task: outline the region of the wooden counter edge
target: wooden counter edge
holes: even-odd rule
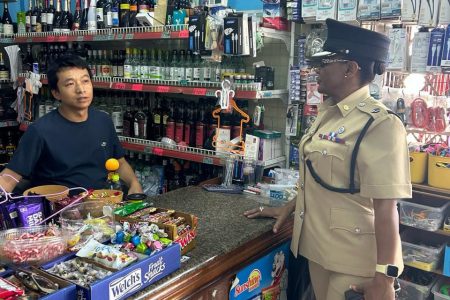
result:
[[[266,232],[254,239],[247,242],[236,249],[228,253],[218,257],[196,270],[192,272],[185,274],[173,284],[147,296],[143,299],[168,299],[172,300],[181,299],[188,299],[190,296],[208,288],[218,281],[223,279],[235,273],[270,250],[278,246],[291,238],[293,226],[293,217],[285,223],[277,234],[270,231]]]

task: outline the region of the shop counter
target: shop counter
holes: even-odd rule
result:
[[[284,242],[290,239],[292,233],[293,219],[287,221],[277,234],[272,233],[273,219],[249,219],[242,215],[244,211],[253,208],[259,207],[259,204],[243,195],[214,193],[206,191],[200,187],[189,187],[180,189],[152,198],[155,207],[169,208],[196,215],[199,219],[196,240],[196,247],[186,254],[190,259],[182,263],[179,270],[129,298],[134,299],[227,299],[233,275],[248,264]]]

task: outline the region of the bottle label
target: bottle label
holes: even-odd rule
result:
[[[195,81],[199,81],[200,79],[200,68],[193,68],[193,80]]]
[[[177,80],[178,78],[178,68],[176,67],[170,67],[170,80]]]
[[[188,81],[192,81],[193,79],[193,69],[191,68],[187,68],[186,71],[186,80]]]
[[[144,65],[143,64],[140,68],[140,74],[142,79],[148,79],[149,77],[149,70],[148,66]]]
[[[102,22],[104,21],[103,8],[101,8],[97,7],[96,10],[96,14],[97,22]]]
[[[163,116],[163,125],[166,125],[167,123],[168,117],[170,117],[166,114],[164,115]]]
[[[90,65],[90,69],[92,76],[97,76],[96,67],[95,65]]]
[[[47,24],[47,13],[41,13],[41,23]]]
[[[210,81],[211,79],[211,69],[207,67],[205,68],[203,68],[203,80],[206,81]]]
[[[147,5],[139,5],[139,13],[144,13],[149,12],[149,6]]]
[[[185,79],[185,69],[183,67],[179,67],[178,69],[177,80],[179,80],[180,81]]]
[[[97,25],[96,21],[88,21],[88,30],[95,30],[97,29]]]
[[[45,106],[44,104],[40,104],[39,107],[38,114],[38,118],[40,118],[44,116],[46,111]]]
[[[113,8],[111,13],[112,19],[112,26],[115,27],[119,27],[119,14],[117,8]]]
[[[197,124],[196,127],[196,132],[195,147],[199,148],[203,148],[204,144],[205,129],[205,125],[203,124]]]
[[[114,77],[118,77],[118,67],[117,65],[113,65],[112,68],[112,76]]]
[[[42,24],[41,23],[37,23],[36,26],[35,32],[42,32]]]
[[[215,71],[215,80],[216,82],[220,82],[221,80],[221,70],[220,68],[216,68]]]
[[[72,31],[68,28],[63,28],[59,30],[62,32],[68,32]]]
[[[139,65],[135,65],[134,67],[133,65],[133,69],[132,78],[140,78],[140,69],[141,69]]]
[[[126,3],[121,3],[120,6],[120,10],[130,10],[130,4]]]
[[[7,70],[2,70],[4,71],[0,71],[0,80],[9,80],[9,71]]]
[[[136,5],[130,5],[130,11],[133,12],[137,12],[138,8],[138,6]]]
[[[111,69],[110,65],[102,65],[101,68],[102,72],[102,76],[106,77],[110,77],[111,75]]]
[[[7,35],[11,35],[14,34],[13,27],[13,25],[11,24],[3,24],[3,33]]]
[[[37,22],[37,16],[31,16],[31,22],[32,26],[35,26]],[[4,25],[6,25],[5,23]]]
[[[146,127],[145,120],[139,120],[134,122],[134,136],[138,138],[145,139],[146,137]]]
[[[53,24],[53,22],[54,14],[52,13],[47,13],[47,24]]]
[[[118,67],[118,77],[124,77],[124,66],[120,65]]]
[[[184,123],[178,123],[178,121],[175,125],[175,141],[178,143],[182,141],[183,141],[184,137]]]
[[[161,124],[161,116],[158,114],[154,114],[153,119],[154,124]]]
[[[27,26],[30,26],[31,24],[31,16],[26,16],[26,22]]]
[[[124,65],[124,76],[122,77],[127,78],[132,78],[132,74],[133,68],[131,65]]]
[[[118,134],[122,134],[123,130],[123,122],[122,113],[120,112],[112,112],[112,120],[115,127],[116,133]]]
[[[175,140],[175,122],[171,121],[169,121],[168,123],[167,121],[166,132],[166,136],[171,139],[174,140]]]
[[[153,79],[160,80],[162,79],[161,70],[161,68],[157,66],[155,66],[153,70]]]
[[[112,12],[110,11],[108,11],[106,15],[104,15],[105,26],[108,27],[112,27],[113,25],[113,21]]]

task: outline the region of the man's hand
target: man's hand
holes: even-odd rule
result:
[[[365,300],[395,300],[395,292],[393,284],[394,280],[391,278],[384,275],[384,274],[377,273],[373,280],[367,283],[358,286],[352,285],[351,288],[356,292],[363,294]]]

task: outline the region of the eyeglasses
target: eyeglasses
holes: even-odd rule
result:
[[[316,67],[317,68],[323,68],[330,64],[340,62],[340,63],[344,62],[348,62],[351,60],[341,59],[322,59],[318,64]]]

